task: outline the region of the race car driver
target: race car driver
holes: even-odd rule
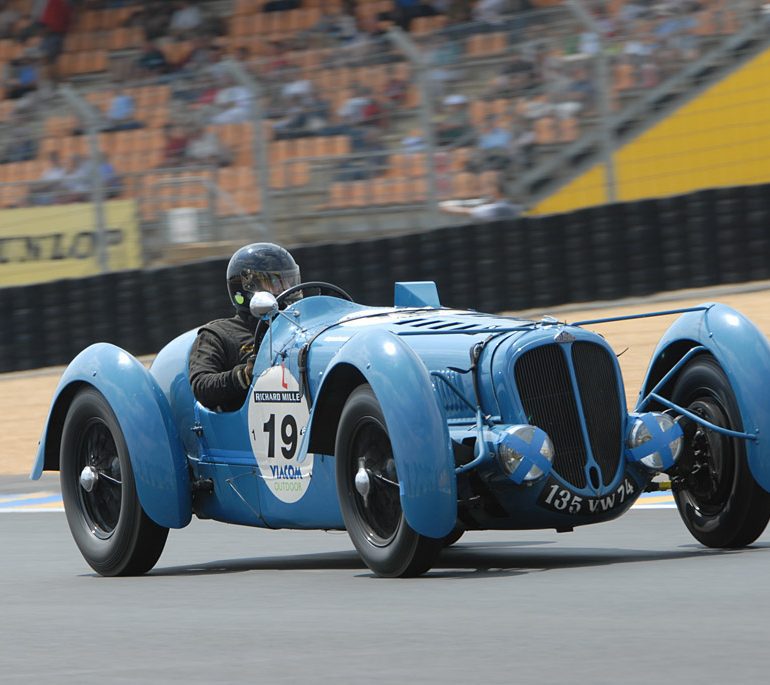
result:
[[[300,270],[291,254],[280,246],[270,243],[252,243],[236,251],[229,262],[227,270],[227,288],[236,313],[234,317],[215,320],[200,328],[191,350],[189,364],[189,380],[196,399],[207,408],[220,411],[235,411],[243,405],[251,382],[255,355],[254,340],[257,321],[250,313],[249,305],[253,292],[268,291],[277,295],[300,282]]]

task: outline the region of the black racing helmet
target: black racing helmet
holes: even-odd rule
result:
[[[227,285],[230,298],[238,313],[249,313],[249,305],[253,292],[267,291],[277,296],[289,288],[300,283],[300,270],[290,253],[285,249],[273,243],[252,243],[237,250],[229,261],[227,272]]]

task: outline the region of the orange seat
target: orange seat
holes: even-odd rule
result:
[[[310,176],[310,169],[308,163],[304,161],[298,161],[290,164],[289,169],[289,185],[293,187],[300,187],[308,184]]]
[[[573,117],[570,117],[559,121],[559,142],[566,143],[575,141],[579,136],[579,122],[577,118]]]
[[[57,115],[46,118],[44,126],[45,137],[58,137],[71,134],[78,124],[75,116],[69,115]]]
[[[457,174],[453,178],[453,196],[458,199],[466,199],[478,197],[478,179],[475,174],[467,172],[462,172]]]
[[[535,121],[534,129],[535,133],[535,140],[536,144],[544,145],[545,144],[553,144],[557,142],[556,123],[555,118],[550,116],[546,116],[540,118]]]
[[[631,64],[625,63],[616,64],[613,70],[613,85],[618,90],[627,90],[637,88],[635,68]]]
[[[110,50],[124,50],[140,46],[142,42],[143,36],[141,27],[119,27],[109,33],[106,47]]]
[[[333,182],[330,187],[329,199],[325,206],[324,204],[321,208],[338,208],[344,206],[346,195],[347,184],[339,182]]]

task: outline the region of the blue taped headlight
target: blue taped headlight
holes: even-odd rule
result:
[[[654,471],[664,471],[674,465],[682,451],[683,441],[683,433],[681,427],[670,417],[666,414],[655,412],[630,415],[631,425],[626,442],[626,454],[629,461],[637,462]]]
[[[500,431],[495,431],[495,439],[494,450],[501,468],[511,480],[518,484],[535,480],[545,475],[551,471],[554,454],[553,444],[545,431],[535,426],[529,425],[515,425],[507,427]]]

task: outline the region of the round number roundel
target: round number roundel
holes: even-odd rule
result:
[[[309,453],[302,462],[298,463],[297,459],[300,454],[300,445],[308,423],[309,413],[305,399],[301,395],[299,383],[282,364],[268,369],[257,378],[251,390],[248,412],[249,433],[253,452],[256,458],[262,476],[272,493],[282,501],[289,503],[295,502],[303,496],[309,486],[312,472],[313,455]]]

